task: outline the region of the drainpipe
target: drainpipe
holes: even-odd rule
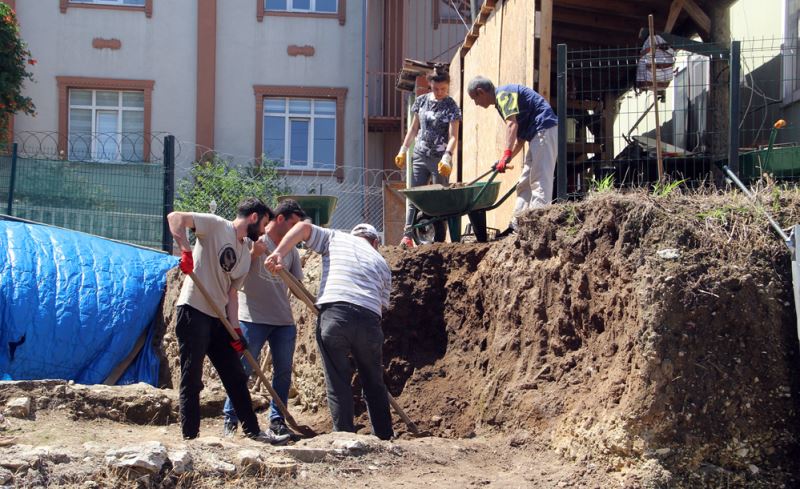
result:
[[[361,185],[364,191],[362,201],[362,210],[361,214],[366,222],[367,218],[367,204],[368,192],[366,187],[368,179],[368,99],[368,80],[366,75],[368,54],[366,49],[368,24],[367,19],[369,13],[367,0],[362,0],[362,7],[362,87],[362,136],[363,140],[362,149],[362,158],[363,172]]]

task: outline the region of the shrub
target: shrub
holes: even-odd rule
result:
[[[22,95],[23,84],[27,80],[33,80],[32,73],[27,71],[27,67],[36,64],[36,60],[32,58],[26,44],[20,39],[18,26],[15,12],[6,3],[0,3],[0,144],[4,144],[8,139],[8,121],[12,115],[18,112],[31,115],[35,115],[35,108],[31,99]]]
[[[276,164],[268,161],[246,166],[236,166],[216,156],[209,160],[195,163],[189,177],[178,182],[175,205],[175,210],[191,212],[213,212],[220,216],[231,220],[235,217],[238,204],[243,200],[250,197],[258,197],[271,207],[275,205],[277,196],[291,191],[276,171]]]

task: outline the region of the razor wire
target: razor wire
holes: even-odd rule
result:
[[[278,197],[285,195],[322,195],[335,196],[338,200],[329,226],[338,229],[349,229],[362,222],[368,222],[381,232],[385,231],[385,207],[387,195],[390,191],[385,188],[390,183],[403,182],[406,173],[396,169],[364,168],[361,164],[347,162],[335,169],[290,169],[287,173],[286,168],[277,166],[260,158],[223,152],[205,147],[189,141],[176,140],[176,154],[179,146],[182,157],[175,160],[176,187],[180,194],[180,187],[198,183],[191,179],[204,176],[197,166],[210,161],[227,166],[240,172],[239,178],[243,185],[253,189],[262,189],[262,195],[255,195],[273,206]],[[221,182],[216,189],[209,189],[207,203],[196,211],[208,212],[228,217],[234,215],[236,202],[224,198],[225,184]],[[258,182],[265,172],[271,181]]]

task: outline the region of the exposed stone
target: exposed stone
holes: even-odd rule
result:
[[[129,446],[116,450],[110,450],[106,453],[105,460],[108,466],[127,469],[140,469],[147,473],[155,474],[160,471],[167,458],[167,450],[160,442],[148,442],[138,445]]]
[[[191,453],[185,450],[177,450],[168,452],[168,457],[172,464],[174,474],[180,475],[189,472],[193,470],[193,459]]]
[[[26,418],[30,416],[31,412],[31,401],[30,397],[19,397],[17,398],[13,398],[7,401],[4,412],[6,415],[19,418]]]
[[[0,459],[0,466],[9,470],[13,472],[16,472],[23,469],[27,469],[30,465],[28,461],[20,458],[14,457],[15,458]]]
[[[275,476],[290,475],[294,476],[297,472],[297,464],[293,459],[279,456],[271,456],[265,462],[265,466],[268,473]]]
[[[0,484],[6,484],[13,480],[13,473],[9,470],[3,467],[0,467]]]
[[[323,461],[329,454],[333,456],[341,454],[340,450],[334,449],[299,447],[280,447],[275,450],[280,454],[287,456],[304,463],[315,463]]]
[[[370,447],[369,445],[359,440],[336,440],[331,444],[334,448],[342,451],[352,455],[360,455],[365,453],[369,451]]]
[[[230,475],[236,473],[236,466],[230,463],[223,461],[215,459],[210,459],[209,464],[212,469],[213,470],[221,473]]]
[[[252,473],[257,473],[264,467],[264,463],[261,454],[258,450],[250,449],[243,449],[236,453],[236,464],[240,467],[243,472]]]

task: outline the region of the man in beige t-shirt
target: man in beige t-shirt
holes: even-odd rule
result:
[[[272,360],[273,372],[272,387],[284,404],[288,404],[288,395],[291,382],[292,366],[297,332],[290,305],[287,286],[279,275],[274,275],[266,269],[263,261],[266,255],[274,251],[280,241],[294,225],[307,217],[305,213],[296,201],[287,199],[280,202],[274,209],[275,217],[267,225],[266,232],[252,247],[250,269],[238,294],[239,302],[239,323],[248,344],[248,349],[257,360],[264,345],[268,341]],[[273,434],[281,435],[290,433],[280,412],[277,408],[273,399],[269,415],[270,429]],[[224,404],[224,435],[231,436],[237,431],[238,420],[230,398]],[[298,251],[295,247],[284,259],[285,268],[299,280],[303,279],[302,267]],[[243,364],[246,373],[250,373],[249,365]]]
[[[179,346],[181,370],[179,405],[182,434],[186,440],[198,437],[200,424],[200,409],[199,394],[203,387],[202,378],[203,362],[206,354],[218,373],[237,413],[242,422],[244,432],[249,438],[272,443],[286,441],[288,436],[277,437],[261,431],[253,407],[240,357],[247,345],[243,339],[233,341],[211,306],[200,291],[196,289],[191,277],[186,277],[177,303],[176,334]],[[225,311],[230,322],[236,325],[238,321],[238,300],[236,291],[243,281],[250,267],[249,239],[255,241],[264,234],[266,226],[274,214],[260,199],[251,198],[242,202],[237,209],[237,216],[232,222],[211,214],[172,212],[167,217],[171,233],[182,250],[180,269],[187,274],[194,272],[197,279],[205,287],[218,310]],[[193,250],[186,236],[186,228],[192,229],[197,239]],[[237,328],[237,333],[243,338],[241,330]]]

